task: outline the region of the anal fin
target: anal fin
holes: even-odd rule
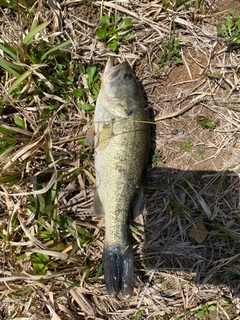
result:
[[[85,145],[90,145],[94,143],[95,127],[95,126],[93,123],[88,130],[86,136],[85,141]]]
[[[101,217],[102,216],[104,212],[104,208],[102,203],[100,199],[98,193],[96,188],[96,190],[94,196],[93,204],[94,212],[97,217]]]

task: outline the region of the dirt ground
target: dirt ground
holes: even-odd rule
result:
[[[191,4],[177,14],[170,8],[166,11],[162,1],[120,1],[116,2],[59,0],[63,35],[77,36],[78,40],[72,56],[74,61],[85,61],[97,65],[98,71],[102,72],[109,55],[115,56],[117,62],[127,59],[135,71],[144,92],[150,112],[151,130],[151,157],[148,168],[148,189],[144,213],[131,223],[143,232],[133,232],[133,237],[136,283],[133,296],[128,299],[107,297],[102,274],[95,283],[85,281],[86,273],[73,264],[54,279],[37,283],[36,301],[39,318],[34,311],[34,307],[24,308],[24,300],[19,302],[19,311],[11,318],[6,318],[17,303],[3,295],[2,302],[3,306],[2,319],[45,319],[85,319],[160,319],[164,320],[197,319],[199,310],[205,310],[200,319],[240,320],[240,271],[239,262],[240,238],[239,209],[240,139],[239,135],[240,121],[240,76],[239,72],[240,58],[239,46],[230,50],[223,39],[217,34],[216,23],[224,23],[231,8],[240,13],[240,1],[228,0],[202,1],[202,11],[197,12]],[[69,192],[63,201],[59,196],[59,208],[65,213],[71,212],[73,219],[90,230],[94,230],[97,241],[77,256],[88,255],[88,262],[90,266],[101,262],[104,232],[104,220],[92,216],[93,192],[78,192],[79,184],[74,182],[75,192]],[[135,39],[130,43],[121,43],[118,53],[113,53],[102,43],[96,39],[95,33],[101,13],[112,13],[116,11],[133,20]],[[183,63],[177,66],[173,63],[164,65],[160,70],[158,66],[159,55],[169,38],[173,20],[176,25],[176,36],[180,41],[181,54]],[[72,283],[78,279],[81,283],[72,294],[59,295],[63,290],[65,281]],[[83,147],[72,141],[64,146],[68,153],[80,152],[80,164]],[[202,127],[199,120],[200,115],[212,120],[216,126],[212,131]],[[67,135],[69,142],[76,131],[73,124]],[[83,127],[81,134],[86,134],[89,124]],[[51,308],[40,301],[49,299]],[[44,13],[48,19],[52,13],[50,9]],[[82,173],[83,181],[88,180],[87,174]]]

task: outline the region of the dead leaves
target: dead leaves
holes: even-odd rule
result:
[[[204,224],[199,222],[197,222],[191,226],[188,232],[188,236],[199,244],[205,241],[208,235],[208,231]]]

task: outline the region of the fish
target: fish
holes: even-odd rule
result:
[[[102,77],[101,88],[97,99],[93,124],[86,138],[87,143],[94,142],[96,184],[93,205],[96,216],[105,215],[105,235],[103,256],[105,285],[109,296],[116,297],[120,292],[127,298],[133,294],[134,284],[134,265],[133,250],[130,235],[129,222],[130,218],[138,216],[142,211],[145,195],[144,188],[141,188],[143,182],[146,178],[146,168],[148,159],[149,139],[149,121],[145,99],[131,67],[126,60],[114,66],[114,60],[111,56],[106,64]]]

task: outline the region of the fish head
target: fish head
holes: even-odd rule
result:
[[[134,112],[133,107],[139,105],[139,101],[144,100],[141,91],[139,87],[134,73],[131,67],[127,61],[125,61],[119,64],[115,65],[112,57],[110,57],[106,65],[102,78],[102,84],[101,88],[104,92],[105,96],[107,96],[108,100],[113,102],[112,105],[114,109],[115,102],[121,102],[122,106],[128,109],[129,114]]]

